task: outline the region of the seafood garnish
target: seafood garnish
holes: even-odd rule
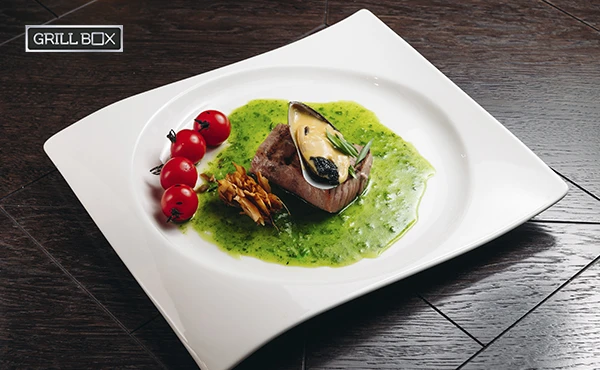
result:
[[[343,138],[342,134],[324,117],[316,111],[303,103],[291,101],[288,108],[288,123],[291,135],[300,157],[303,173],[307,172],[318,182],[329,185],[327,189],[343,183],[348,179],[350,163],[350,157],[332,144],[328,137],[332,135],[339,138]],[[314,185],[308,177],[308,182]]]

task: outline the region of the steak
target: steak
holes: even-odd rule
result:
[[[288,191],[295,194],[311,204],[330,213],[338,212],[348,205],[359,195],[363,192],[367,184],[373,160],[374,159],[370,151],[366,157],[356,168],[356,178],[350,178],[340,185],[332,189],[324,190],[312,186],[303,177],[299,158],[289,130],[289,126],[285,124],[278,124],[259,147],[252,161],[251,170],[254,174],[259,172],[271,182]],[[359,152],[362,147],[356,146]]]

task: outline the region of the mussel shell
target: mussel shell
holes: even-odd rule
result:
[[[329,159],[322,157],[312,156],[307,160],[302,154],[299,146],[296,140],[296,134],[293,132],[291,122],[294,112],[299,111],[303,113],[314,117],[330,126],[334,131],[339,133],[339,130],[321,114],[312,108],[305,104],[297,101],[290,101],[288,107],[288,124],[290,124],[290,132],[301,160],[302,169],[312,178],[321,183],[329,184],[330,186],[323,185],[318,187],[325,188],[329,188],[339,185],[339,173],[337,165]],[[318,186],[312,181],[312,186]],[[312,163],[306,163],[310,161]],[[306,180],[310,182],[308,178]]]
[[[289,119],[289,113],[292,109],[296,109],[299,108],[308,114],[326,123],[332,127],[336,132],[339,132],[335,126],[329,121],[320,113],[309,106],[301,102],[295,101],[290,101],[288,105],[288,121]]]

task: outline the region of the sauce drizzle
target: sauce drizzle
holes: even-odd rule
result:
[[[373,112],[354,102],[339,101],[328,103],[307,103],[328,119],[351,142],[364,146],[370,138],[374,139],[371,149],[374,159],[368,189],[353,203],[338,214],[330,214],[312,207],[297,198],[274,187],[274,191],[290,209],[291,215],[281,211],[274,219],[278,228],[257,226],[250,218],[239,214],[239,209],[228,207],[220,201],[216,192],[199,193],[199,209],[194,218],[182,228],[191,227],[203,237],[231,255],[237,257],[244,255],[279,264],[309,267],[327,266],[336,267],[352,264],[364,258],[375,258],[409,230],[416,223],[418,206],[426,187],[426,183],[436,170],[420,155],[414,147],[380,123]],[[276,124],[287,122],[287,100],[254,100],[232,112],[229,117],[232,127],[229,143],[208,166],[207,172],[212,173],[218,179],[235,170],[231,163],[235,162],[248,168],[256,150]]]

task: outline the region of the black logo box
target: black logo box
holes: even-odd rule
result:
[[[26,52],[123,52],[123,25],[117,26],[26,26]]]

